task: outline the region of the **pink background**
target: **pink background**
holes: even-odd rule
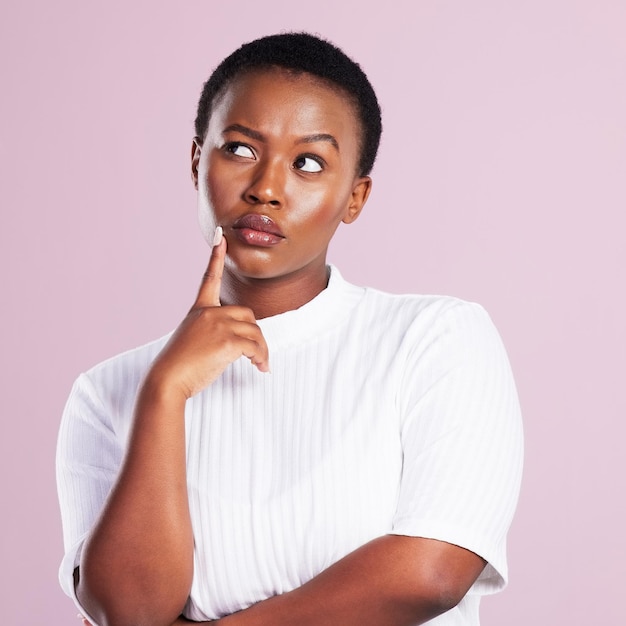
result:
[[[394,291],[451,293],[486,305],[508,345],[525,415],[528,457],[519,511],[510,535],[511,584],[506,592],[483,602],[484,626],[624,624],[621,598],[626,577],[624,501],[625,248],[626,171],[626,3],[598,0],[341,2],[322,0],[306,3],[281,1],[187,2],[33,0],[3,3],[0,13],[1,121],[0,157],[2,321],[0,343],[3,390],[1,453],[2,533],[2,622],[11,625],[75,625],[75,610],[57,586],[56,572],[62,549],[53,466],[56,433],[63,405],[75,375],[101,359],[165,333],[176,324],[191,303],[208,254],[197,227],[188,164],[195,104],[202,83],[216,63],[242,41],[281,30],[305,29],[328,36],[361,62],[377,89],[384,111],[385,131],[371,199],[360,221],[340,231],[330,257],[350,280]]]

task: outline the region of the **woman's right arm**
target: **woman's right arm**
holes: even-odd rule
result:
[[[102,625],[115,625],[152,623],[155,615],[162,615],[165,623],[170,625],[181,612],[190,590],[193,562],[193,542],[186,493],[184,429],[184,399],[174,392],[152,384],[148,378],[137,399],[133,428],[125,460],[116,483],[98,521],[86,541],[82,554],[76,591],[80,604]]]
[[[268,371],[267,346],[251,310],[240,307],[219,307],[219,296],[226,244],[223,239],[213,249],[207,271],[194,306],[157,358],[147,375],[138,394],[127,450],[116,482],[97,522],[85,542],[76,578],[76,594],[81,604],[100,626],[171,626],[181,613],[189,595],[193,572],[193,538],[187,495],[184,409],[186,400],[212,383],[230,363],[245,354],[261,371]]]

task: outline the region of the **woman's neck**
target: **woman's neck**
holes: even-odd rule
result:
[[[263,279],[243,277],[225,268],[222,280],[222,287],[220,300],[223,305],[235,305],[250,308],[254,313],[256,319],[261,319],[299,308],[317,296],[327,287],[329,278],[329,269],[325,266],[312,275],[311,272],[297,272],[284,276]]]

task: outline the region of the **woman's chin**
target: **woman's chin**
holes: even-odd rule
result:
[[[252,254],[248,252],[244,254],[239,254],[237,250],[231,253],[228,249],[225,264],[228,270],[233,276],[245,280],[261,280],[274,278],[281,274],[280,270],[267,252],[260,251]]]

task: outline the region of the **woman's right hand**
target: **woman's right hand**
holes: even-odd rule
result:
[[[218,227],[207,270],[204,275],[195,303],[156,359],[145,381],[145,386],[166,388],[170,391],[179,392],[187,399],[198,393],[212,383],[229,365],[240,357],[245,356],[262,372],[269,372],[269,360],[268,347],[251,309],[239,306],[221,306],[219,297],[227,245],[220,226]]]

